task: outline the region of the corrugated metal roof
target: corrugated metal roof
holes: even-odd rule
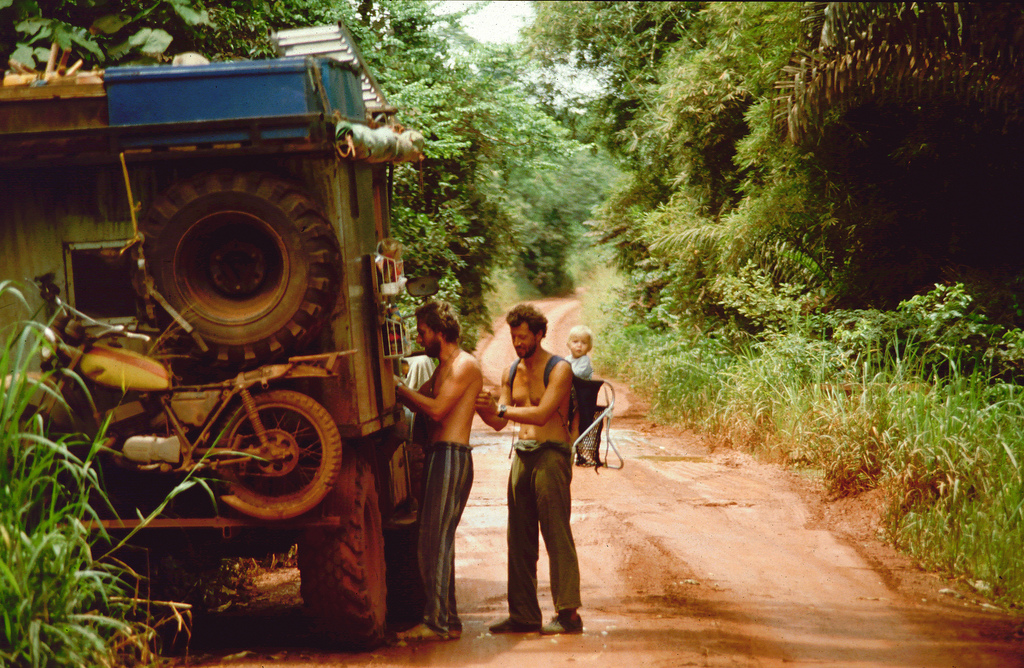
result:
[[[369,112],[394,112],[373,76],[369,71],[351,34],[341,22],[333,25],[291,29],[272,32],[270,37],[281,57],[315,55],[329,57],[344,63],[349,63],[355,66],[360,79],[363,101]]]

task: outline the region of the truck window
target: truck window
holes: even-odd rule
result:
[[[66,243],[64,251],[66,279],[69,302],[76,308],[95,318],[120,322],[132,321],[136,316],[136,296],[132,286],[131,259],[128,253],[117,254],[126,245],[126,241]]]

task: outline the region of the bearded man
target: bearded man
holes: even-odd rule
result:
[[[491,633],[519,633],[539,631],[543,635],[583,633],[583,623],[577,611],[581,604],[579,564],[570,525],[571,498],[570,494],[572,426],[569,413],[573,373],[569,362],[543,349],[540,344],[547,331],[547,318],[530,304],[513,307],[506,318],[518,358],[504,375],[498,399],[489,392],[482,392],[477,399],[477,412],[488,425],[500,431],[510,420],[521,424],[508,484],[508,590],[509,618],[489,626]],[[556,616],[543,626],[537,595],[538,528],[549,556],[551,584]]]
[[[467,503],[473,479],[473,462],[469,440],[476,398],[482,388],[482,374],[477,360],[459,347],[461,328],[455,308],[443,301],[430,301],[416,309],[417,340],[429,356],[439,359],[439,364],[429,379],[417,390],[404,386],[399,378],[396,393],[399,400],[427,420],[426,474],[420,517],[418,556],[426,597],[423,622],[398,636],[403,639],[416,641],[457,639],[461,637],[462,625],[457,613],[454,578],[455,552],[455,532]]]

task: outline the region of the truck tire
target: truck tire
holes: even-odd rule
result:
[[[375,482],[368,463],[350,451],[346,451],[342,471],[334,490],[325,502],[328,514],[341,516],[341,524],[337,527],[307,529],[299,541],[298,561],[301,577],[300,591],[305,605],[319,623],[320,631],[330,640],[355,649],[366,649],[378,645],[383,641],[386,617],[386,588],[383,534]]]
[[[216,366],[249,367],[264,363],[304,346],[315,336],[335,306],[340,283],[341,262],[337,238],[324,214],[310,195],[294,184],[269,174],[224,171],[202,174],[174,185],[156,199],[139,227],[145,236],[144,251],[157,290],[178,313],[193,326],[210,351],[200,355],[198,345],[192,353],[212,360]],[[164,315],[164,324],[171,323],[170,315]]]
[[[426,602],[426,597],[418,563],[418,531],[419,527],[418,522],[412,525],[385,529],[385,550],[387,582],[387,617],[389,624],[403,625],[422,621]]]

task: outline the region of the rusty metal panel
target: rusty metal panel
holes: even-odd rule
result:
[[[381,395],[381,371],[391,368],[379,358],[380,350],[374,338],[379,336],[375,315],[378,302],[366,275],[366,264],[378,241],[373,219],[372,172],[369,166],[329,157],[319,160],[294,161],[293,165],[309,189],[315,193],[337,234],[343,261],[343,278],[337,306],[326,335],[329,339],[326,345],[339,350],[353,350],[354,354],[347,358],[335,383],[325,383],[320,398],[339,424],[352,426],[349,432],[363,434],[380,429],[383,425],[382,407],[393,404],[393,397],[385,402]]]
[[[66,168],[14,171],[2,174],[7,186],[0,200],[0,280],[30,281],[42,275],[51,274],[64,295],[68,294],[66,252],[67,244],[105,242],[130,239],[133,233],[120,169],[112,167]],[[0,325],[7,325],[24,318],[26,314],[6,303],[7,308],[0,307]],[[41,304],[30,286],[27,296],[33,308]]]

